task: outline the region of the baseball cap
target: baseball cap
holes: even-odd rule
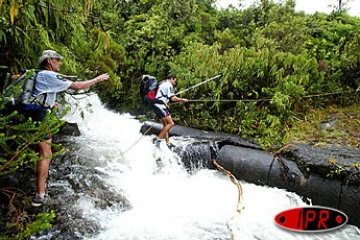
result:
[[[45,59],[50,58],[50,59],[53,58],[62,60],[63,58],[62,56],[55,51],[53,50],[46,50],[42,52],[42,54],[39,59],[38,64],[40,65]]]

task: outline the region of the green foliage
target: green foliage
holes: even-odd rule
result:
[[[183,109],[180,105],[173,106],[175,111],[186,111],[179,118],[180,122],[189,123],[194,120],[197,125],[204,125],[220,131],[227,131],[245,136],[265,136],[265,126],[290,125],[294,111],[306,111],[313,102],[304,97],[323,93],[356,89],[359,85],[359,18],[346,15],[346,3],[338,14],[318,14],[309,15],[295,12],[295,1],[289,0],[279,4],[269,1],[256,2],[250,8],[243,10],[232,8],[218,10],[214,8],[214,1],[205,0],[199,1],[128,1],[77,1],[70,3],[63,1],[55,1],[50,7],[44,3],[36,4],[32,2],[20,3],[17,15],[9,4],[3,4],[2,11],[13,13],[14,22],[9,18],[1,17],[2,26],[0,36],[3,43],[9,43],[8,39],[12,39],[9,49],[16,52],[15,63],[10,69],[18,69],[22,66],[35,63],[39,52],[45,48],[54,48],[65,56],[63,71],[69,74],[77,74],[84,78],[91,78],[102,72],[109,72],[111,76],[110,80],[94,88],[103,100],[119,110],[134,111],[140,108],[138,92],[140,75],[145,74],[156,75],[161,81],[171,70],[179,75],[178,92],[217,74],[223,72],[223,78],[187,92],[185,96],[189,99],[204,100],[212,100],[212,102],[199,102]],[[317,106],[327,105],[336,99],[322,99],[316,102]],[[221,101],[225,99],[236,100],[246,100],[239,105],[234,103]],[[213,119],[220,119],[216,125]],[[252,112],[248,114],[243,109]]]
[[[287,0],[277,4],[273,1],[255,1],[249,9],[240,10],[233,8],[222,10],[215,9],[215,0],[172,1],[168,0],[103,0],[97,1],[79,0],[31,1],[0,1],[0,90],[0,176],[15,171],[24,164],[36,163],[39,154],[31,148],[47,133],[43,124],[28,120],[9,107],[9,95],[16,95],[20,89],[14,88],[5,94],[4,89],[9,83],[9,73],[25,68],[36,68],[39,54],[46,49],[54,49],[64,57],[61,71],[68,75],[79,75],[80,79],[90,79],[106,71],[111,75],[110,80],[94,86],[92,90],[98,92],[101,99],[111,107],[121,111],[143,114],[139,99],[139,77],[144,74],[152,74],[162,81],[169,72],[176,72],[179,81],[175,91],[180,91],[199,83],[222,72],[223,77],[191,90],[180,96],[197,101],[187,104],[175,104],[170,108],[175,121],[184,124],[237,134],[245,138],[254,138],[263,146],[268,148],[291,139],[291,128],[295,129],[299,121],[307,122],[307,115],[315,108],[336,104],[358,104],[358,94],[360,74],[360,18],[346,15],[346,0],[334,6],[334,12],[328,15],[320,13],[309,14],[295,12],[295,0]],[[46,117],[46,123],[55,134],[61,124],[54,112]],[[356,132],[359,128],[359,119],[353,124]],[[41,228],[31,228],[34,233]],[[330,96],[323,93],[337,93]]]
[[[21,166],[30,164],[39,161],[38,152],[33,150],[30,146],[34,145],[43,140],[47,135],[50,130],[52,134],[56,134],[63,123],[56,115],[56,110],[51,113],[47,113],[44,122],[34,122],[31,118],[27,119],[22,115],[17,112],[16,108],[12,105],[11,100],[15,94],[20,91],[22,85],[17,85],[10,92],[3,91],[0,95],[1,102],[0,105],[0,148],[2,153],[0,156],[0,176],[8,174],[20,168]]]
[[[56,134],[63,123],[57,116],[56,109],[52,112],[47,114],[43,122],[34,122],[31,118],[27,119],[17,111],[17,107],[12,104],[12,99],[20,95],[22,91],[22,84],[15,85],[15,80],[9,81],[9,74],[5,79],[5,84],[3,89],[0,93],[0,176],[8,175],[22,168],[27,165],[35,165],[40,160],[38,150],[34,147],[47,136],[49,130],[52,134]],[[18,235],[14,238],[4,236],[4,239],[24,239],[37,232],[50,227],[50,221],[55,217],[54,213],[43,213],[36,217],[23,215],[25,214],[19,211],[17,207],[21,209],[27,206],[26,201],[23,201],[24,195],[24,193],[16,200],[17,204],[14,204],[14,197],[9,198],[11,208],[10,212],[17,216],[7,227],[14,230]],[[3,196],[7,191],[4,189],[0,189]],[[58,151],[55,156],[63,151]],[[62,113],[65,114],[67,110]]]
[[[6,239],[25,239],[39,232],[49,228],[52,227],[51,222],[56,216],[53,210],[49,213],[40,213],[35,216],[24,216],[24,217],[32,219],[32,221],[19,226],[19,224],[17,223],[8,224],[8,228],[18,228],[18,232],[17,236],[9,238],[3,238]]]
[[[326,176],[326,177],[333,178],[340,177],[341,173],[345,170],[343,166],[339,165],[336,160],[337,159],[331,158],[328,161],[329,165],[330,163],[330,168],[329,172]]]

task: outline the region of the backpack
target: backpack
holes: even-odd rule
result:
[[[157,90],[158,90],[159,84],[156,78],[152,76],[148,75],[143,75],[141,80],[140,87],[140,94],[141,100],[143,104],[153,104],[158,103],[163,104],[163,101],[160,100],[156,98]]]
[[[32,70],[25,69],[20,72],[12,77],[15,81],[5,90],[6,94],[9,99],[8,107],[19,111],[25,114],[32,115],[36,115],[40,114],[40,117],[43,117],[45,107],[43,107],[46,99],[46,97],[43,97],[43,104],[40,103],[38,97],[35,97],[32,95],[35,89],[36,80],[38,73],[43,70],[37,69],[30,69]]]

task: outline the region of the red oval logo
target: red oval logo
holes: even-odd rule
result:
[[[347,215],[340,211],[339,210],[325,207],[315,206],[309,207],[303,207],[295,208],[284,211],[280,213],[275,216],[275,223],[280,227],[291,231],[304,232],[320,232],[329,231],[343,227],[347,223],[348,219]]]

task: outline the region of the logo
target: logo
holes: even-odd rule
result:
[[[57,78],[62,81],[66,81],[66,80],[63,76],[58,74],[59,75],[56,75]]]
[[[291,231],[302,232],[320,232],[331,231],[339,228],[345,226],[349,218],[342,212],[338,210],[330,208],[317,206],[313,206],[311,207],[307,207],[295,208],[284,211],[280,213],[275,216],[275,223],[280,227]]]

